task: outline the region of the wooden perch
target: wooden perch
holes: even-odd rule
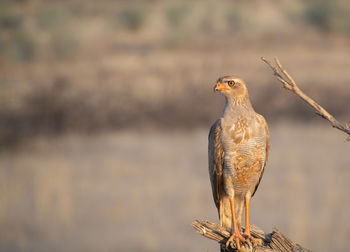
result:
[[[312,99],[305,94],[297,85],[293,79],[282,66],[277,57],[274,59],[275,63],[275,66],[269,61],[262,57],[261,60],[265,62],[273,71],[276,78],[282,83],[284,88],[294,93],[304,100],[307,103],[315,109],[317,114],[323,118],[329,121],[333,127],[345,132],[349,136],[344,141],[350,141],[350,129],[348,125],[343,125],[338,121],[329,113],[321,106]]]
[[[274,252],[278,251],[285,252],[306,252],[310,251],[293,242],[285,236],[275,228],[274,228],[272,233],[266,234],[259,228],[250,224],[250,230],[252,234],[255,238],[260,238],[264,244],[253,247],[251,243],[244,244],[239,251],[242,252]],[[220,244],[222,251],[230,252],[233,251],[237,251],[235,243],[233,241],[233,247],[228,248],[225,244],[230,235],[228,231],[224,229],[218,224],[207,221],[202,221],[196,220],[192,223],[192,227],[196,229],[200,234],[208,238],[216,241]]]

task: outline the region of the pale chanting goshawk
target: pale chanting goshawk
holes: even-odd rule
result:
[[[235,239],[238,249],[240,249],[240,242],[245,243],[248,238],[256,245],[258,241],[251,236],[249,225],[249,201],[256,191],[262,178],[265,166],[267,161],[269,149],[269,132],[267,124],[263,116],[255,112],[248,97],[248,92],[244,81],[240,78],[232,76],[225,76],[218,79],[213,91],[218,91],[225,96],[226,102],[221,117],[212,125],[209,135],[208,153],[210,178],[214,200],[218,211],[221,226],[232,232],[231,236],[225,246],[229,246],[231,241]],[[243,205],[245,209],[245,232],[241,234],[241,226],[243,211]]]

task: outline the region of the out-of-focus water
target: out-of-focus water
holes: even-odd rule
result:
[[[45,138],[37,139],[17,152],[4,152],[0,154],[0,251],[195,251],[218,251],[218,244],[197,234],[190,224],[195,219],[206,219],[217,222],[216,210],[213,203],[207,169],[207,129],[198,129],[190,131],[146,132],[126,131],[94,136],[65,136],[59,139]],[[347,238],[350,231],[350,200],[348,196],[350,189],[350,143],[343,143],[344,135],[323,122],[323,125],[296,125],[289,123],[276,124],[270,127],[271,139],[270,156],[262,182],[251,204],[251,222],[269,232],[276,226],[285,234],[295,241],[315,251],[346,251],[348,242]]]

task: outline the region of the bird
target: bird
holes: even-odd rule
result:
[[[269,149],[269,130],[265,118],[261,115],[255,112],[251,104],[245,82],[241,78],[234,76],[223,76],[218,79],[214,87],[214,92],[219,92],[224,96],[226,102],[221,117],[211,126],[208,138],[208,153],[209,173],[213,196],[214,201],[217,208],[221,226],[230,231],[231,235],[226,243],[227,248],[234,239],[238,250],[241,246],[239,242],[246,243],[248,238],[255,245],[259,244],[259,240],[251,236],[249,222],[249,204],[257,189],[262,178],[268,157]],[[245,210],[245,226],[244,233],[241,235],[241,227],[243,212],[243,207]]]

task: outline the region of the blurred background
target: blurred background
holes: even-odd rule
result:
[[[347,251],[350,228],[350,175],[349,144],[344,142],[345,135],[330,126],[297,97],[281,88],[266,65],[259,60],[261,56],[271,59],[276,55],[302,89],[343,122],[349,122],[350,114],[350,2],[346,0],[304,0],[290,1],[262,0],[240,1],[188,0],[184,1],[136,0],[123,1],[61,0],[1,0],[0,5],[0,251],[218,251],[217,244],[198,235],[190,225],[194,219],[218,220],[212,197],[207,170],[207,136],[210,126],[221,113],[224,99],[211,91],[216,79],[223,74],[233,74],[245,78],[255,110],[264,115],[270,127],[271,141],[270,158],[260,187],[252,201],[251,222],[269,233],[274,225],[293,240],[315,251]]]

